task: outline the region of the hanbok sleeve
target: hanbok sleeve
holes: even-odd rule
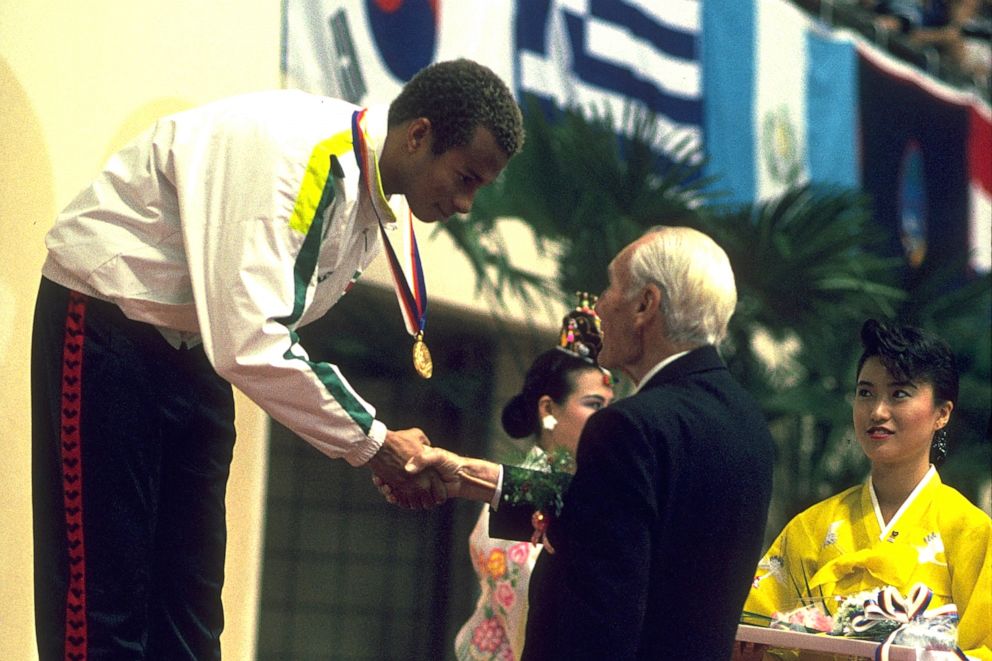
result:
[[[790,611],[807,603],[810,597],[807,587],[809,578],[816,572],[816,558],[812,551],[812,542],[816,537],[810,529],[808,519],[801,514],[789,522],[772,544],[758,564],[752,586],[744,606],[742,621],[749,624],[768,625],[768,619],[778,613]]]
[[[501,503],[498,510],[490,512],[489,523],[489,535],[494,538],[522,541],[529,540],[533,534],[532,520],[535,509],[533,505],[525,503],[516,506],[508,503]]]
[[[959,527],[951,534],[945,534],[946,556],[951,577],[952,598],[959,612],[958,639],[959,647],[969,656],[987,661],[992,661],[992,520],[982,512],[976,510],[972,516],[959,518]]]

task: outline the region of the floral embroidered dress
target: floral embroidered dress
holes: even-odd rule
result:
[[[482,660],[516,661],[522,652],[528,611],[528,589],[531,572],[542,547],[528,542],[516,542],[489,538],[489,507],[485,506],[468,540],[474,569],[480,581],[481,593],[475,610],[456,636],[455,643],[456,657],[461,661]],[[521,465],[526,468],[548,470],[548,455],[535,445],[527,454]]]
[[[802,606],[800,596],[841,597],[891,584],[904,595],[919,581],[934,591],[930,609],[954,602],[959,612],[958,640],[960,648],[971,657],[992,661],[992,520],[953,488],[943,485],[933,466],[887,525],[883,523],[871,480],[822,501],[796,516],[783,530],[760,562],[744,611],[768,616]]]

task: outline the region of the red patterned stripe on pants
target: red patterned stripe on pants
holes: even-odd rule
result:
[[[85,549],[83,525],[81,426],[80,406],[86,296],[71,291],[68,305],[63,350],[62,400],[61,421],[61,450],[63,491],[67,540],[69,578],[66,605],[65,658],[74,661],[83,661],[87,656],[86,594]]]

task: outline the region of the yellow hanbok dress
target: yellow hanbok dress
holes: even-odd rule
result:
[[[761,560],[744,611],[770,616],[778,612],[787,612],[804,605],[801,598],[825,598],[829,604],[842,597],[891,584],[905,596],[916,583],[923,583],[934,592],[929,609],[954,602],[959,612],[958,646],[971,657],[992,661],[992,519],[953,488],[943,485],[933,466],[890,521],[884,524],[870,478],[865,484],[850,488],[811,507],[789,522]]]

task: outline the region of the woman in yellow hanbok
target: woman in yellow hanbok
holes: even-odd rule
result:
[[[946,428],[958,394],[958,376],[951,350],[936,336],[912,327],[887,325],[869,319],[861,329],[864,352],[859,360],[853,411],[854,432],[872,467],[867,481],[816,504],[789,521],[760,562],[744,611],[766,616],[787,612],[821,597],[830,608],[843,597],[890,585],[906,596],[916,583],[924,583],[933,593],[930,609],[953,602],[960,616],[957,633],[959,647],[970,657],[992,661],[992,520],[957,491],[942,483],[936,469],[946,451]]]

